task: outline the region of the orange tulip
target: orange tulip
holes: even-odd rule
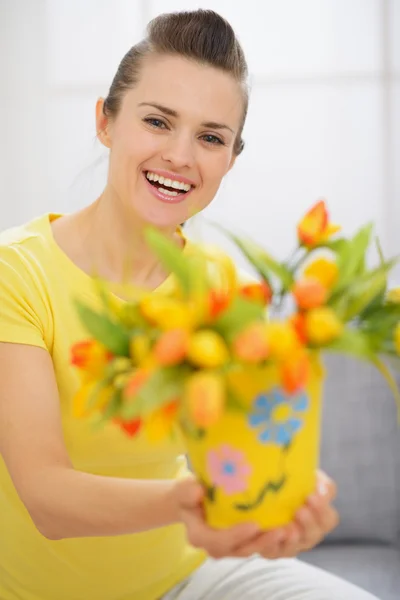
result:
[[[308,278],[309,277],[319,280],[322,285],[329,289],[333,287],[338,279],[339,271],[338,267],[336,263],[323,257],[321,257],[308,264],[304,270],[303,275]]]
[[[307,310],[321,306],[326,302],[328,295],[327,289],[322,285],[318,279],[312,278],[304,278],[297,281],[292,288],[293,295],[299,308],[303,310]]]
[[[285,391],[289,394],[296,394],[305,388],[310,374],[310,366],[308,357],[305,352],[298,352],[284,362],[281,367],[281,375],[282,385]]]
[[[305,317],[304,313],[295,313],[290,317],[290,321],[297,335],[299,340],[302,345],[306,344],[307,340],[306,329]]]
[[[125,386],[123,393],[125,400],[134,400],[141,387],[145,384],[149,377],[151,373],[146,369],[142,369],[138,368],[133,372]]]
[[[236,357],[237,358],[245,362],[256,363],[264,360],[267,358],[269,350],[267,339],[267,334],[265,324],[261,323],[253,323],[240,332],[236,337],[233,343],[233,351]]]
[[[215,319],[227,309],[231,303],[231,294],[221,290],[211,289],[209,296],[209,301],[208,314],[211,319]]]
[[[239,294],[244,297],[253,301],[259,302],[263,305],[267,305],[271,302],[272,296],[272,291],[270,287],[265,281],[257,283],[250,283],[243,285],[239,288]]]
[[[325,202],[321,200],[314,205],[305,215],[298,225],[297,230],[298,239],[301,244],[307,247],[313,247],[327,240],[338,231],[341,230],[339,226],[329,223],[329,216]]]
[[[163,333],[156,343],[153,349],[153,355],[156,362],[161,366],[171,366],[181,363],[186,357],[189,345],[190,333],[184,329],[172,329]]]
[[[209,427],[215,424],[222,416],[225,402],[225,391],[222,376],[212,372],[200,371],[190,377],[186,384],[185,396],[188,404],[189,412],[194,423],[199,427]]]
[[[342,333],[344,326],[331,308],[327,307],[319,307],[308,312],[305,317],[305,323],[307,338],[312,344],[321,345],[327,344],[338,338]]]
[[[75,344],[74,344],[71,350],[71,364],[79,369],[91,379],[99,379],[102,375],[107,364],[112,360],[113,356],[105,347],[95,340],[86,340]]]

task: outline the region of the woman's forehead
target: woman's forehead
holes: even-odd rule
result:
[[[132,105],[147,103],[159,104],[176,112],[178,117],[184,117],[188,115],[196,115],[201,119],[218,122],[229,119],[231,127],[237,129],[237,122],[240,121],[243,108],[243,102],[240,87],[231,75],[208,65],[202,65],[193,61],[177,56],[162,56],[149,58],[145,60],[140,71],[138,82],[129,94]]]

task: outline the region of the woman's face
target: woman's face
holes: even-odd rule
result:
[[[234,162],[233,146],[242,118],[243,102],[239,85],[230,75],[216,69],[175,56],[151,56],[144,61],[137,85],[125,94],[118,117],[107,124],[101,120],[101,106],[98,106],[98,128],[103,129],[107,125],[106,133],[110,152],[108,187],[113,197],[141,221],[161,228],[172,229],[206,207],[213,199],[223,178]]]

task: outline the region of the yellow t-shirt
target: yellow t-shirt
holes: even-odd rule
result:
[[[71,345],[87,336],[77,316],[72,299],[77,298],[96,304],[97,298],[93,279],[78,268],[62,251],[53,238],[50,222],[57,215],[45,215],[28,224],[0,233],[0,341],[33,345],[46,349],[51,355],[58,384],[64,436],[67,449],[75,468],[90,473],[117,477],[155,479],[180,477],[186,470],[183,447],[177,442],[165,442],[151,446],[142,436],[132,439],[126,437],[113,424],[96,431],[89,422],[74,420],[71,416],[71,402],[79,384],[76,373],[69,363]],[[188,575],[203,562],[205,555],[187,544],[183,526],[175,525],[134,535],[48,541],[37,531],[16,492],[4,463],[0,456],[0,599],[6,600],[155,600]]]

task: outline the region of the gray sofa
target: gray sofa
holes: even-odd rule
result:
[[[400,429],[397,424],[396,405],[392,395],[380,373],[368,365],[345,357],[331,355],[326,357],[325,363],[328,369],[328,376],[325,389],[321,467],[336,480],[338,487],[338,497],[336,503],[341,519],[340,525],[319,547],[302,555],[301,559],[343,577],[376,595],[381,600],[400,600]]]

